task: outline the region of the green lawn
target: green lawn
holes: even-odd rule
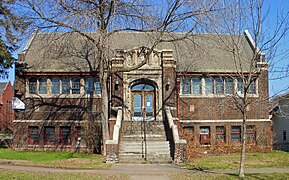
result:
[[[269,153],[247,153],[246,155],[245,168],[289,168],[289,154],[288,152],[278,151],[273,151]],[[185,165],[186,167],[194,169],[214,170],[221,169],[225,170],[226,169],[238,169],[239,166],[240,154],[236,153],[237,154],[219,155],[209,155],[205,157],[196,159],[192,162]]]
[[[40,180],[38,179],[47,180],[63,180],[67,179],[72,180],[79,180],[77,179],[86,180],[100,180],[104,179],[115,180],[127,180],[129,176],[125,175],[113,175],[109,174],[89,173],[62,173],[42,172],[36,172],[22,171],[18,171],[0,170],[0,179],[3,180],[17,179],[26,180]]]
[[[103,163],[104,159],[102,155],[88,155],[80,153],[68,152],[62,152],[40,151],[15,151],[10,149],[0,148],[0,159],[20,160],[24,160],[27,162],[15,162],[15,164],[27,165],[42,166],[50,167],[71,168],[90,168],[105,169],[111,166],[108,164]]]
[[[181,174],[179,175],[175,175],[171,176],[171,179],[178,180],[189,180],[193,179],[204,180],[233,180],[240,179],[237,174],[197,174],[185,175]],[[245,174],[245,179],[252,180],[259,180],[272,179],[276,180],[277,179],[281,180],[285,179],[289,179],[289,173],[267,173],[263,174]]]

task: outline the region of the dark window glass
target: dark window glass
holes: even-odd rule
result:
[[[40,78],[38,79],[39,83],[39,94],[47,94],[47,78]]]
[[[80,78],[73,78],[72,81],[72,94],[80,94]]]
[[[85,93],[88,94],[93,94],[94,90],[94,79],[91,77],[89,77],[85,79]]]
[[[60,143],[64,145],[70,145],[71,143],[71,134],[70,127],[61,127],[60,130]]]
[[[51,82],[52,80],[52,86],[51,91],[52,89],[52,94],[60,94],[60,79],[58,78],[52,78]]]
[[[60,81],[62,81],[62,94],[70,94],[70,79],[68,78],[64,78]]]
[[[233,80],[232,78],[225,78],[225,93],[228,94],[233,94],[234,91]]]
[[[183,78],[182,81],[182,94],[191,94],[191,79],[189,78]]]
[[[28,133],[29,131],[29,144],[39,144],[39,128],[35,126],[31,127],[27,127],[29,128]]]
[[[241,127],[239,126],[232,126],[231,129],[231,142],[240,142],[241,136]]]
[[[45,139],[44,143],[49,145],[50,144],[55,144],[55,128],[53,127],[45,127]]]
[[[101,88],[100,79],[98,78],[96,78],[96,83],[95,87],[96,89],[95,93],[97,94],[101,94]]]
[[[216,83],[216,94],[224,94],[224,82],[222,78],[220,77],[218,77],[215,79]]]
[[[37,79],[35,78],[30,78],[28,83],[29,85],[29,93],[32,94],[37,94]]]

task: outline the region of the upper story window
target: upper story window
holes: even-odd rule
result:
[[[181,94],[184,95],[201,95],[205,97],[215,95],[231,95],[235,93],[237,93],[241,95],[244,94],[244,86],[243,79],[239,78],[234,79],[230,77],[184,77],[181,82]],[[257,78],[253,79],[248,89],[248,94],[253,95],[257,95]]]
[[[101,94],[101,88],[100,79],[98,78],[96,78],[96,92],[95,90],[96,94]]]
[[[250,94],[257,94],[257,79],[255,78],[251,80],[247,93]],[[238,78],[238,93],[240,94],[244,94],[244,82],[242,78]]]
[[[256,87],[256,79],[253,79],[250,84],[248,91],[248,94],[256,94],[256,90],[257,92]]]
[[[85,93],[88,94],[93,94],[94,90],[94,79],[91,77],[89,77],[85,79]]]
[[[56,77],[54,78],[52,78],[51,81],[52,84],[51,91],[52,94],[60,94],[60,79]]]
[[[72,91],[72,94],[80,94],[80,78],[72,78],[71,82],[72,88],[71,87]]]
[[[35,78],[30,78],[28,81],[29,93],[32,94],[37,94],[37,79]]]
[[[191,94],[191,82],[190,84],[191,79],[189,78],[184,78],[182,81],[182,94]]]
[[[214,86],[213,79],[209,77],[205,78],[205,93],[208,94],[214,94]]]
[[[64,94],[68,95],[70,94],[74,95],[81,94],[90,94],[90,92],[93,92],[93,94],[101,94],[101,89],[100,82],[99,78],[91,77],[84,78],[84,83],[85,81],[84,87],[81,83],[82,78],[78,77],[71,78],[67,77],[52,77],[50,78],[42,77],[40,78],[29,78],[28,81],[28,89],[27,89],[29,94],[51,95]]]
[[[192,93],[195,94],[201,94],[201,78],[197,77],[193,77],[195,78],[192,78]]]
[[[225,78],[225,94],[233,94],[234,92],[234,82],[233,84],[234,80],[231,78],[227,78],[229,77]]]
[[[215,77],[216,89],[216,94],[224,94],[224,82],[222,78],[221,77],[217,77],[216,79]]]
[[[85,93],[88,94],[101,94],[100,82],[99,78],[98,78],[89,77],[85,79]]]
[[[38,79],[39,83],[39,91],[38,89],[39,93],[40,94],[47,94],[47,78],[40,78]]]
[[[70,79],[68,78],[62,78],[61,81],[62,90],[62,94],[70,94]]]

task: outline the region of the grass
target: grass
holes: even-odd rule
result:
[[[32,180],[37,179],[50,180],[61,180],[63,179],[76,180],[80,179],[85,180],[93,180],[91,179],[100,180],[104,179],[115,180],[125,180],[129,179],[129,175],[121,174],[111,174],[89,173],[65,173],[43,172],[38,172],[20,171],[0,170],[0,179],[6,180],[15,179]],[[176,175],[171,175],[169,179],[180,180],[188,180],[192,179],[209,180],[230,180],[241,179],[235,174],[180,174]],[[264,174],[245,174],[245,179],[253,180],[268,179],[289,179],[289,173],[266,173]]]
[[[17,164],[23,165],[40,166],[50,167],[65,168],[87,168],[106,169],[110,167],[110,165],[108,164],[103,163],[104,159],[102,155],[88,155],[80,153],[68,152],[62,152],[40,151],[15,151],[10,149],[0,148],[0,159],[19,160],[23,160],[19,162],[17,161],[12,163]]]
[[[175,175],[171,176],[171,179],[178,180],[189,180],[193,179],[204,180],[233,180],[240,179],[237,174],[193,174],[187,175],[181,174],[179,175]],[[289,173],[266,173],[264,174],[245,174],[245,179],[253,180],[268,179],[289,179]]]
[[[289,154],[288,152],[278,151],[273,151],[269,153],[247,153],[246,155],[245,168],[289,168]],[[194,169],[207,170],[221,170],[238,169],[239,167],[240,154],[236,153],[237,154],[231,154],[215,156],[208,156],[201,158],[196,159],[195,161],[187,164],[184,166],[186,167]]]
[[[0,179],[3,180],[17,179],[26,180],[40,180],[38,179],[47,180],[64,180],[62,179],[77,180],[79,179],[84,180],[100,180],[104,179],[115,180],[127,180],[129,176],[125,175],[117,175],[109,174],[89,173],[63,173],[43,172],[38,172],[20,171],[0,170]]]

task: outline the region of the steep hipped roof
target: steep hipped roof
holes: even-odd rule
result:
[[[177,70],[183,72],[235,72],[240,68],[233,55],[233,51],[237,52],[235,58],[239,59],[244,69],[248,69],[251,60],[253,56],[252,44],[245,35],[234,35],[200,34],[192,34],[185,39],[172,42],[162,42],[157,45],[155,49],[159,50],[166,49],[173,49],[173,57],[177,63]],[[97,48],[83,37],[75,33],[36,33],[33,38],[26,47],[25,52],[25,61],[28,65],[30,72],[56,72],[89,71],[90,67],[98,67],[97,61],[93,61],[97,56]],[[110,59],[113,56],[111,52],[117,49],[129,50],[138,47],[144,46],[149,47],[155,42],[159,35],[158,33],[133,33],[126,32],[122,33],[117,33],[111,36],[108,41],[110,51],[108,53]],[[167,35],[167,39],[183,37],[184,33],[176,33]],[[96,33],[89,33],[90,36],[97,40],[99,35]]]

